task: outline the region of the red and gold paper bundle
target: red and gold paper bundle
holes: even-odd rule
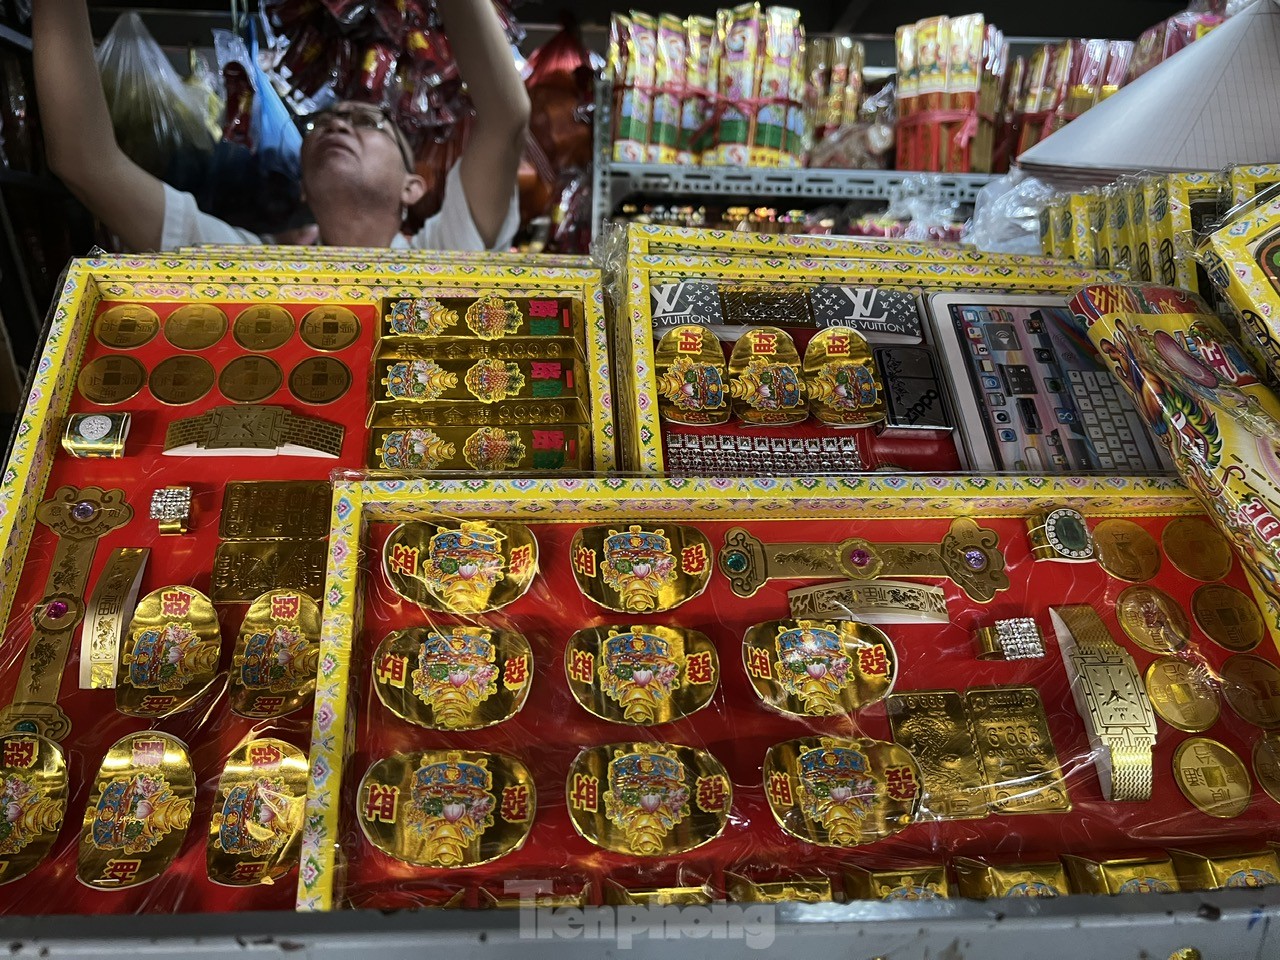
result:
[[[712,52],[716,21],[705,17],[691,16],[685,20],[686,39],[685,48],[686,56],[684,82],[681,103],[680,127],[677,144],[676,163],[681,164],[701,163],[702,151],[696,142],[709,114],[709,91],[714,74]]]
[[[664,13],[658,18],[655,51],[655,71],[652,116],[647,156],[648,162],[669,163],[675,162],[681,125],[681,111],[688,47],[688,39],[683,21],[675,15]]]
[[[720,99],[719,143],[715,151],[715,164],[729,166],[747,166],[752,158],[750,150],[754,112],[748,101],[754,98],[759,82],[760,59],[759,54],[763,31],[761,9],[758,3],[749,3],[727,10],[717,11],[717,28],[722,43],[718,74],[717,92]]]

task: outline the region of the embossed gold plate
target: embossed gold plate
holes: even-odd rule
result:
[[[570,556],[576,582],[583,594],[606,609],[627,613],[661,612],[673,609],[702,593],[709,582],[712,567],[710,542],[697,528],[677,524],[647,525],[618,523],[580,528],[575,534],[570,545]]]
[[[660,725],[689,716],[706,706],[715,692],[720,672],[715,645],[703,634],[695,630],[651,624],[592,627],[575,632],[565,650],[565,669],[570,691],[581,706],[595,716],[613,722],[644,726]]]
[[[530,529],[522,524],[444,520],[436,522],[409,521],[394,528],[383,547],[383,567],[390,583],[400,595],[430,610],[467,614],[490,612],[508,605],[526,594],[538,571],[538,544]]]
[[[921,778],[918,766],[908,750],[896,744],[870,739],[847,739],[832,737],[805,737],[770,746],[763,763],[763,784],[771,812],[785,832],[811,844],[844,848],[871,843],[899,832],[917,818],[921,801]]]
[[[42,863],[57,839],[62,827],[68,798],[68,774],[63,752],[54,740],[31,733],[10,732],[0,736],[0,886],[20,879]]]
[[[504,755],[460,750],[439,750],[420,753],[397,753],[373,763],[362,779],[357,795],[357,819],[369,843],[393,858],[419,866],[447,868],[474,866],[492,861],[518,850],[524,844],[535,817],[536,793],[532,776],[522,762]]]
[[[317,603],[300,591],[281,589],[266,593],[250,605],[242,623],[230,673],[230,706],[235,714],[251,718],[267,718],[283,716],[302,708],[311,700],[315,687],[321,628],[321,615]]]
[[[765,621],[748,628],[742,646],[743,665],[756,694],[770,707],[793,716],[824,716],[850,714],[887,696],[893,688],[897,670],[896,652],[889,638],[878,627],[850,620],[790,619]]]
[[[1072,806],[1038,691],[1032,686],[1011,685],[968,689],[964,694],[966,706],[990,791],[992,812],[1007,814],[1059,813],[1069,811]]]
[[[125,736],[110,747],[93,779],[92,793],[85,808],[76,873],[81,882],[93,887],[115,889],[136,886],[159,877],[170,865],[182,847],[195,804],[195,781],[186,745],[175,737],[153,729]]]
[[[745,423],[756,425],[787,425],[803,422],[808,416],[807,388],[801,372],[801,358],[790,335],[779,328],[764,326],[748,329],[735,343],[729,362],[729,391],[732,398],[732,413]]]
[[[687,324],[670,329],[662,336],[655,350],[655,369],[657,380],[659,415],[668,422],[695,425],[726,423],[730,414],[727,383],[728,373],[722,346],[714,334],[704,326]]]
[[[860,333],[848,327],[834,327],[819,331],[809,342],[804,355],[803,372],[808,392],[810,408],[817,419],[828,425],[858,427],[869,426],[886,419],[886,393],[883,382],[867,341]]]
[[[922,819],[978,819],[987,817],[990,811],[990,798],[980,757],[962,695],[953,689],[915,690],[890,696],[886,704],[893,740],[910,752],[920,768],[923,793],[920,815]]]
[[[723,833],[732,804],[732,784],[722,764],[708,751],[670,743],[633,742],[604,745],[582,750],[572,763],[566,783],[566,797],[573,826],[585,839],[609,851],[643,857],[666,856],[688,851],[708,843]]]
[[[287,875],[298,863],[308,780],[308,761],[300,749],[276,738],[259,738],[240,745],[229,757],[221,775],[211,817],[206,852],[207,875],[212,882],[230,886],[249,886],[274,883]]]
[[[528,641],[518,632],[466,624],[447,626],[414,627],[389,633],[378,646],[373,657],[375,689],[380,700],[390,711],[405,720],[432,730],[472,730],[499,724],[521,711],[527,697],[533,673],[533,656]]]
[[[138,717],[166,717],[190,708],[217,678],[221,642],[219,622],[209,598],[190,587],[176,584],[153,591],[140,601],[129,624],[121,653],[116,690],[116,705],[119,712]]]

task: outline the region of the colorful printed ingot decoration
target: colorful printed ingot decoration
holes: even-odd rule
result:
[[[785,832],[811,844],[843,848],[871,843],[896,833],[917,819],[921,800],[920,770],[909,752],[899,745],[876,740],[808,737],[776,744],[767,751],[763,766],[764,787],[771,811]]]
[[[817,419],[831,426],[864,427],[883,421],[886,415],[886,393],[876,364],[866,340],[860,333],[849,328],[839,327],[821,330],[810,340],[804,356],[803,371],[808,392],[810,408]]]
[[[707,706],[718,685],[719,665],[714,644],[703,634],[695,630],[648,624],[595,627],[577,631],[570,639],[565,652],[565,669],[569,687],[576,701],[590,713],[608,721],[643,726],[660,725],[689,716]]]
[[[527,593],[538,571],[538,545],[529,528],[520,524],[446,520],[437,522],[407,522],[393,529],[383,548],[383,568],[395,592],[429,610],[468,614],[488,612],[507,606]]]
[[[656,347],[655,362],[660,417],[668,422],[693,425],[726,423],[730,414],[727,392],[727,368],[722,347],[713,333],[703,326],[688,324],[669,329],[663,336]]]
[[[437,470],[457,456],[456,444],[443,440],[435,431],[425,428],[407,428],[387,432],[374,451],[370,465],[398,471],[409,470]]]
[[[439,336],[457,325],[459,320],[458,312],[445,306],[440,300],[429,297],[393,300],[389,303],[385,316],[387,334],[396,335]]]
[[[532,678],[534,660],[528,641],[519,633],[476,625],[412,627],[386,635],[374,653],[374,686],[380,700],[392,713],[418,726],[441,730],[473,730],[501,723],[518,713],[525,704]]]
[[[626,613],[650,613],[671,610],[705,591],[711,575],[711,546],[706,537],[695,527],[672,524],[648,529],[636,523],[618,528],[610,525],[583,527],[575,533],[570,546],[571,563],[577,584],[582,593],[606,609]]]
[[[874,543],[854,536],[837,543],[803,542],[765,544],[742,527],[729,530],[718,558],[720,571],[729,579],[732,592],[741,597],[753,596],[769,579],[803,579],[846,578],[862,581],[895,576],[941,577],[953,580],[971,599],[984,603],[1009,586],[1004,555],[998,548],[999,537],[995,531],[978,526],[971,518],[956,518],[940,543]]]
[[[585,839],[609,851],[641,857],[667,856],[692,850],[718,837],[724,830],[732,803],[732,784],[722,764],[711,753],[691,747],[667,743],[620,743],[584,749],[572,763],[566,784],[567,801],[573,826]]]
[[[113,745],[103,759],[94,780],[95,787],[85,808],[77,865],[78,878],[89,886],[107,889],[133,887],[155,879],[167,869],[181,849],[195,805],[195,780],[187,749],[181,741],[160,731],[150,730],[124,737]]]
[[[771,620],[748,628],[742,646],[743,665],[755,692],[767,705],[783,713],[798,716],[848,715],[889,695],[896,678],[897,664],[895,649],[887,636],[877,627],[853,620]]]
[[[217,679],[221,640],[219,622],[210,599],[192,588],[177,584],[154,591],[140,601],[129,624],[121,654],[116,690],[116,705],[119,712],[138,717],[166,717],[190,708]]]
[[[447,868],[468,867],[489,862],[521,849],[535,818],[536,796],[532,775],[520,761],[504,755],[468,751],[440,750],[421,753],[397,753],[374,763],[365,774],[357,795],[357,818],[368,842],[392,858],[419,866]]]
[[[970,899],[982,899],[1012,897],[1035,897],[1042,898],[1064,896],[1069,893],[1065,872],[1059,861],[1021,863],[964,857],[956,857],[950,862],[957,876],[960,895]]]
[[[319,606],[309,597],[295,590],[282,589],[266,593],[251,604],[242,623],[230,674],[230,700],[232,711],[238,715],[251,718],[266,718],[282,716],[300,709],[310,701],[315,687],[321,627]]]
[[[735,343],[729,362],[729,391],[734,415],[745,423],[753,425],[788,425],[802,422],[808,417],[807,388],[801,373],[801,358],[791,337],[784,331],[775,327],[758,327],[747,330]]]
[[[389,362],[380,380],[385,398],[400,401],[427,402],[438,400],[459,384],[456,373],[446,372],[435,360],[408,358]]]
[[[1168,856],[1157,855],[1109,860],[1088,856],[1063,854],[1062,860],[1073,893],[1086,894],[1141,894],[1177,892],[1180,888],[1176,872]]]
[[[68,796],[68,776],[64,755],[55,741],[35,734],[14,732],[0,735],[0,879],[0,885],[14,881],[28,874],[45,859],[61,831]]]
[[[572,359],[512,359],[484,356],[473,359],[432,359],[406,355],[378,359],[375,377],[383,388],[376,399],[380,403],[406,404],[413,408],[411,416],[422,416],[422,405],[434,404],[438,407],[461,401],[493,405],[515,399],[528,402],[553,400],[575,396],[586,381],[583,365]]]
[[[389,339],[446,337],[498,343],[509,338],[583,338],[580,304],[570,297],[507,297],[489,294],[478,297],[430,297],[398,298],[384,301],[382,336]]]
[[[241,745],[230,755],[219,780],[206,849],[207,875],[212,882],[230,886],[249,886],[274,883],[287,875],[298,863],[308,778],[308,760],[297,747],[276,738],[258,738]]]
[[[874,900],[884,902],[902,902],[947,899],[951,894],[945,866],[940,864],[926,866],[892,867],[877,869],[864,866],[849,866],[844,873],[845,894],[847,900]]]
[[[787,880],[756,882],[743,876],[726,871],[725,880],[728,899],[733,902],[782,903],[815,903],[832,902],[834,898],[830,880],[825,877],[799,877]]]
[[[1263,887],[1280,883],[1280,858],[1274,850],[1196,851],[1169,849],[1169,854],[1177,873],[1181,889],[1188,891]]]

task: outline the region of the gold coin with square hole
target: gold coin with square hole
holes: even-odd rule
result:
[[[361,327],[359,320],[353,311],[343,306],[321,306],[313,309],[303,316],[299,329],[300,337],[307,346],[320,351],[331,352],[342,350],[354,343],[359,335]]]
[[[227,317],[224,311],[213,304],[194,303],[179,307],[166,318],[164,329],[165,338],[173,345],[184,350],[201,350],[213,346],[225,335],[228,325]]]
[[[331,357],[312,357],[303,361],[294,368],[289,377],[289,388],[294,397],[307,404],[320,405],[334,402],[345,395],[352,382],[351,371],[340,361]]]
[[[159,329],[159,318],[153,309],[141,304],[121,304],[105,311],[98,316],[94,326],[94,333],[99,342],[106,346],[119,349],[132,349],[145,344],[154,338]]]
[[[295,323],[291,314],[281,306],[268,304],[248,307],[237,316],[233,328],[233,335],[236,342],[247,350],[262,352],[273,350],[287,342],[293,334]]]
[[[214,367],[200,356],[180,355],[170,357],[160,362],[151,372],[148,387],[157,400],[168,405],[186,405],[201,399],[212,389],[215,378]]]
[[[84,398],[98,405],[111,405],[124,402],[137,395],[147,378],[145,368],[135,358],[119,355],[109,355],[94,359],[83,367],[78,379],[78,387]]]
[[[218,378],[219,391],[233,402],[250,403],[262,401],[274,394],[282,386],[283,376],[280,366],[268,357],[255,355],[236,357],[223,370]]]

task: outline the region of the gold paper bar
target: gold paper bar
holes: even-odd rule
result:
[[[1280,883],[1280,859],[1275,850],[1258,849],[1249,851],[1219,852],[1208,852],[1168,849],[1182,889],[1188,891],[1211,890],[1227,888],[1254,888]]]
[[[950,897],[950,888],[945,865],[927,865],[898,868],[873,869],[861,866],[846,867],[844,877],[846,900],[876,900],[886,902],[942,899]]]
[[[729,900],[736,902],[779,903],[795,902],[806,903],[833,902],[832,882],[827,877],[800,877],[780,881],[754,882],[743,876],[725,871],[725,881]]]
[[[377,428],[371,431],[369,465],[372,469],[388,469],[400,471],[451,470],[490,472],[521,470],[583,470],[590,459],[590,431],[586,426],[570,424],[514,425],[508,429],[490,426],[476,426]]]
[[[216,603],[249,603],[263,594],[276,589],[292,589],[300,591],[318,602],[322,600],[328,547],[325,541],[241,541],[220,543],[216,550],[211,583],[211,599]]]
[[[332,491],[328,481],[233,481],[227,484],[222,505],[218,537],[224,540],[286,540],[322,539],[328,537]]]
[[[585,392],[587,383],[584,366],[578,361],[547,360],[522,361],[484,357],[476,359],[439,361],[423,359],[387,358],[376,362],[373,376],[375,400],[412,404],[427,404],[437,401],[464,401],[468,403],[495,404],[507,400],[549,401],[575,397]]]
[[[888,699],[887,710],[894,740],[908,750],[920,766],[923,782],[922,817],[946,820],[983,818],[988,816],[990,797],[962,695],[953,690],[929,690],[891,695]]]
[[[1059,860],[1027,863],[995,861],[984,858],[956,857],[951,864],[957,876],[959,895],[971,899],[985,899],[1007,897],[1049,897],[1064,896],[1069,893],[1065,871]]]
[[[570,337],[516,337],[490,341],[481,340],[473,336],[459,337],[398,337],[379,342],[374,355],[375,362],[397,359],[429,359],[458,361],[488,357],[508,360],[523,361],[584,358],[583,343]]]
[[[703,905],[712,903],[714,899],[709,886],[677,886],[661,888],[633,889],[625,887],[616,881],[606,880],[602,889],[604,904],[618,906],[634,905],[657,906],[688,905]]]
[[[580,301],[570,297],[509,297],[493,293],[478,297],[444,297],[388,298],[381,303],[381,335],[383,339],[457,337],[494,341],[515,337],[549,338],[568,337],[581,341],[584,335],[584,326]]]
[[[1085,894],[1121,894],[1177,892],[1180,888],[1178,878],[1171,860],[1167,856],[1136,857],[1123,859],[1105,860],[1073,855],[1063,855],[1062,860],[1073,892]]]
[[[1002,686],[970,689],[965,694],[965,701],[983,763],[993,811],[1008,814],[1056,813],[1071,810],[1071,805],[1038,692],[1031,686]]]
[[[590,424],[588,407],[581,399],[570,396],[554,400],[515,400],[492,404],[456,401],[443,401],[423,404],[377,401],[371,410],[369,426],[376,428],[545,425],[550,424]]]

